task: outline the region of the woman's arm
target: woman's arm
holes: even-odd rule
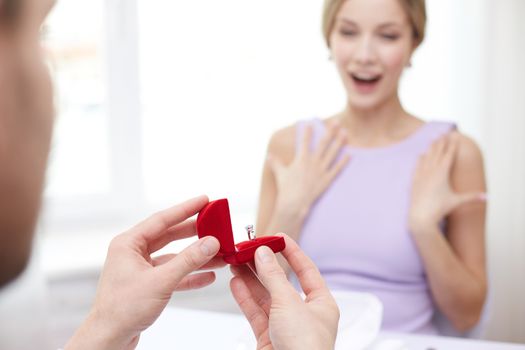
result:
[[[487,282],[485,260],[485,228],[486,206],[484,199],[486,188],[482,156],[478,147],[472,140],[455,132],[446,138],[437,142],[421,162],[415,177],[413,199],[418,198],[413,205],[421,208],[412,210],[411,223],[412,233],[424,263],[432,294],[437,305],[458,331],[465,331],[476,325],[479,320],[486,296]],[[444,216],[447,220],[446,234],[444,235],[438,223]],[[429,215],[423,215],[421,209],[434,208],[428,211]],[[428,192],[429,187],[434,187],[439,193]],[[434,201],[434,207],[426,204]],[[441,177],[444,181],[435,180]],[[446,182],[448,186],[442,184]]]
[[[284,232],[296,241],[309,208],[300,208],[292,204],[284,205],[281,193],[281,198],[277,198],[279,194],[277,187],[276,178],[271,166],[272,159],[279,161],[284,165],[288,165],[292,162],[295,155],[295,126],[290,126],[276,132],[271,138],[267,150],[267,158],[264,163],[260,189],[258,215],[256,228],[258,234],[265,235],[280,232]]]

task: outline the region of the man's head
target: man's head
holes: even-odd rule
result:
[[[52,130],[53,119],[52,88],[40,45],[40,32],[42,24],[53,4],[54,0],[0,0],[0,287],[17,276],[25,267],[30,255],[34,229],[38,214]]]

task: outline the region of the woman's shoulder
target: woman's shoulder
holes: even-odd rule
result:
[[[475,140],[460,130],[454,121],[444,120],[430,120],[432,121],[423,122],[424,125],[422,129],[426,129],[426,132],[433,138],[437,137],[440,138],[446,135],[453,137],[457,145],[456,161],[465,161],[482,160],[482,153],[480,148]]]
[[[484,165],[482,153],[480,148],[474,139],[460,132],[456,129],[450,135],[456,143],[456,152],[451,171],[451,178],[452,184],[456,191],[460,192],[479,191],[486,191],[486,183]]]
[[[480,147],[474,139],[461,131],[455,122],[448,120],[432,120],[424,123],[430,129],[434,129],[440,137],[446,135],[448,135],[453,138],[456,145],[456,154],[454,163],[463,168],[464,166],[468,168],[470,167],[479,168],[483,161],[482,153]]]
[[[463,133],[456,129],[452,133],[452,137],[456,138],[457,146],[457,150],[455,162],[457,164],[462,168],[478,169],[482,169],[483,165],[483,159],[482,152],[479,146],[475,140],[471,137]]]

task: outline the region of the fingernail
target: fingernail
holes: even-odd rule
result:
[[[204,238],[201,242],[200,246],[201,252],[207,256],[214,255],[216,252],[218,248],[218,243],[216,239],[210,238]]]
[[[262,246],[258,248],[256,252],[258,260],[262,263],[267,263],[271,261],[272,259],[272,252],[269,248],[265,246]]]

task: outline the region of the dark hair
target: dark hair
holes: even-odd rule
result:
[[[0,0],[0,22],[6,22],[11,23],[15,21],[18,17],[22,4],[23,0]]]

